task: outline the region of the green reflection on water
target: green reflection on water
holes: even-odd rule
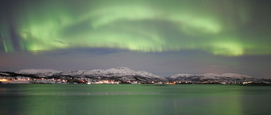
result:
[[[193,115],[217,115],[221,114],[228,115],[243,115],[242,110],[243,112],[242,104],[241,100],[243,93],[242,91],[243,87],[237,86],[233,86],[211,85],[191,85],[187,86],[181,85],[174,85],[176,86],[172,86],[171,91],[167,91],[167,93],[172,92],[171,97],[171,101],[168,106],[170,108],[174,108],[174,111],[170,113],[176,115],[178,115],[182,114]]]
[[[25,106],[25,114],[32,115],[44,115],[51,114],[56,115],[63,114],[102,114],[107,115],[111,114],[126,115],[137,115],[141,113],[161,114],[161,109],[156,109],[160,107],[154,104],[157,98],[148,96],[154,94],[148,91],[147,87],[128,85],[123,85],[119,86],[113,85],[94,85],[90,86],[84,85],[44,85],[47,87],[41,86],[41,90],[37,87],[27,86],[29,93],[26,93],[28,102]],[[56,89],[53,87],[57,87]]]
[[[260,113],[264,114],[271,113],[267,108],[260,108],[259,103],[267,106],[271,106],[271,99],[269,99],[271,93],[271,87],[246,87],[231,85],[170,85],[166,86],[144,85],[63,85],[39,85],[31,84],[29,85],[15,85],[0,85],[0,89],[6,89],[0,91],[0,113],[4,115],[6,114],[15,115],[19,114],[30,115],[79,115],[87,115],[85,114],[94,115],[181,115],[216,115],[220,114],[229,115],[243,115],[253,113]],[[247,111],[252,110],[254,111],[247,112]],[[248,98],[251,101],[247,101]],[[3,104],[9,104],[4,106]]]

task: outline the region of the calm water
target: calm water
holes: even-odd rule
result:
[[[271,115],[271,87],[265,86],[247,86],[225,85],[169,85],[165,86],[145,85],[76,85],[68,84],[70,85],[36,84],[30,84],[12,85],[4,84],[0,86],[0,115]]]

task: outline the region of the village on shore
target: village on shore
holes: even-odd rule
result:
[[[227,79],[222,80],[206,79],[196,79],[176,80],[178,81],[171,80],[161,81],[159,80],[143,79],[139,77],[133,77],[133,79],[127,79],[132,76],[124,77],[116,77],[112,78],[104,77],[65,77],[44,77],[36,78],[21,76],[15,76],[17,77],[9,76],[0,76],[0,84],[235,84],[239,85],[254,84],[271,84],[271,80],[269,79],[254,79],[256,78],[248,79],[233,79],[235,80],[230,79],[226,80]]]

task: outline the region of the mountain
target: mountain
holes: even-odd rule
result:
[[[55,74],[62,72],[60,71],[49,69],[23,69],[25,70],[21,70],[15,73],[20,74],[26,74],[37,75],[39,77],[44,77],[51,76]]]
[[[15,72],[0,72],[0,78],[15,79],[29,78],[33,78],[33,82],[40,83],[37,80],[44,80],[49,83],[54,82],[61,82],[65,81],[69,83],[85,83],[89,82],[110,81],[117,81],[121,83],[140,83],[144,84],[155,83],[169,83],[167,82],[176,83],[189,83],[193,84],[212,83],[237,83],[250,82],[257,83],[266,82],[271,83],[270,79],[258,79],[245,75],[233,73],[213,74],[215,73],[197,74],[177,74],[167,77],[161,77],[145,71],[136,71],[126,67],[115,67],[117,68],[104,69],[106,70],[101,69],[87,70],[89,71],[84,70],[70,71],[60,71],[49,69],[26,69]],[[38,79],[42,77],[45,79]],[[40,81],[40,82],[45,83],[44,81]]]
[[[252,79],[254,78],[246,75],[237,74],[235,73],[228,73],[218,74],[208,73],[206,74],[176,74],[169,77],[167,78],[171,81],[179,81],[192,80],[192,81],[196,79],[199,80],[210,79],[214,80],[218,80],[218,81],[227,79],[228,80],[232,80],[241,79],[239,80],[246,79]]]
[[[15,72],[18,74],[35,75],[39,77],[61,76],[65,76],[84,77],[132,77],[139,77],[144,78],[155,79],[165,81],[169,80],[173,81],[189,79],[196,79],[194,78],[201,79],[212,79],[216,80],[225,79],[249,79],[253,77],[251,77],[246,75],[242,75],[233,73],[213,74],[214,73],[200,74],[176,74],[169,77],[164,77],[158,76],[148,72],[144,71],[136,71],[126,67],[115,67],[117,68],[112,68],[104,70],[102,69],[97,69],[86,71],[87,70],[67,71],[60,71],[49,69],[26,69]]]
[[[148,72],[144,71],[136,71],[129,69],[131,68],[123,67],[116,67],[118,68],[113,68],[104,70],[100,69],[96,69],[88,71],[83,70],[73,71],[61,72],[60,75],[67,75],[80,76],[78,75],[84,76],[88,75],[92,75],[96,76],[95,75],[108,77],[119,76],[141,76],[148,77],[161,78],[163,77],[158,76]]]
[[[154,79],[165,81],[167,79],[164,77],[158,76],[148,72],[144,71],[136,71],[129,69],[131,68],[123,67],[115,67],[117,68],[112,68],[104,70],[100,69],[96,69],[87,71],[86,70],[68,71],[63,71],[63,72],[55,70],[49,69],[29,69],[21,70],[15,73],[22,74],[26,74],[37,75],[38,77],[42,77],[59,76],[65,76],[84,77],[130,77],[131,80],[131,77],[137,77],[143,78]],[[134,79],[136,78],[132,78]]]

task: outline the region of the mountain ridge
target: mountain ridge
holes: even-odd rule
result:
[[[36,74],[41,76],[42,77],[50,76],[55,75],[64,75],[77,76],[96,75],[101,75],[106,77],[119,76],[142,76],[147,77],[162,78],[166,78],[175,79],[181,77],[192,77],[192,76],[208,78],[212,79],[217,78],[225,77],[238,78],[240,79],[245,78],[253,78],[253,77],[246,75],[239,74],[233,73],[227,73],[217,74],[213,73],[199,74],[180,74],[180,73],[172,75],[168,77],[164,77],[152,74],[152,73],[146,71],[140,70],[142,71],[136,71],[131,69],[127,67],[114,67],[116,68],[102,69],[84,70],[66,71],[61,71],[50,69],[26,69],[20,70],[14,73],[23,74]]]
[[[117,68],[104,69],[106,70],[101,69],[85,70],[67,71],[60,71],[49,69],[26,69],[15,72],[15,73],[20,74],[34,74],[40,76],[38,77],[43,77],[57,75],[75,76],[97,76],[110,77],[119,76],[117,77],[130,76],[139,76],[151,78],[155,78],[163,80],[167,80],[165,79],[167,78],[156,75],[155,75],[149,72],[143,71],[136,71],[131,69],[127,67],[115,67]]]
[[[26,79],[22,81],[31,80],[28,82],[35,83],[81,83],[85,84],[90,83],[107,83],[111,82],[123,84],[165,84],[169,83],[184,84],[231,84],[264,83],[271,83],[271,79],[260,79],[251,77],[251,76],[233,73],[227,73],[217,74],[213,73],[199,74],[177,74],[166,77],[162,77],[151,73],[146,71],[136,71],[131,69],[127,67],[115,67],[117,68],[101,69],[86,70],[64,71],[59,71],[51,69],[25,69],[15,72],[0,72],[0,78],[3,79],[15,80]]]

